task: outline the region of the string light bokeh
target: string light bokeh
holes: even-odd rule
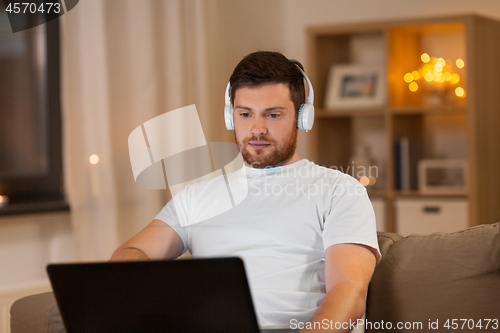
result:
[[[422,84],[426,83],[432,85],[442,92],[448,88],[454,88],[454,93],[457,97],[462,98],[466,97],[466,90],[458,84],[461,83],[461,76],[453,70],[453,65],[455,65],[458,70],[464,68],[465,64],[464,59],[457,59],[454,63],[450,60],[445,60],[442,58],[430,57],[426,52],[421,55],[422,64],[419,69],[405,74],[403,78],[406,83],[408,83],[408,87],[411,92],[415,92],[419,90]]]

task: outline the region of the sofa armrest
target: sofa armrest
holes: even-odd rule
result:
[[[11,318],[11,333],[64,333],[65,329],[57,306],[56,301],[52,292],[47,292],[28,296],[20,299],[13,303],[10,310]]]
[[[378,233],[377,231],[377,236],[379,247],[382,257],[386,255],[388,252],[390,247],[396,242],[404,237],[400,235],[395,233],[383,232],[379,231]]]

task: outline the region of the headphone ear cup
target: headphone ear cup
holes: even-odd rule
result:
[[[227,130],[234,130],[234,110],[232,105],[230,103],[229,105],[225,105],[224,112],[225,122]]]
[[[300,108],[299,109],[297,125],[298,128],[304,130],[308,131],[312,129],[314,121],[314,108],[313,104],[307,103],[306,104],[302,104]]]
[[[301,104],[301,105],[298,110],[297,121],[297,128],[299,129],[303,129],[302,116],[304,104]]]

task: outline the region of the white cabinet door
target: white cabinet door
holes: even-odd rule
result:
[[[395,201],[396,232],[406,236],[412,234],[428,234],[436,232],[451,232],[460,230],[468,227],[469,213],[469,204],[467,199],[434,199],[400,198]]]

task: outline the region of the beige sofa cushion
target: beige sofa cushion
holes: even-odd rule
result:
[[[65,329],[53,294],[51,291],[46,293],[33,295],[22,298],[18,300],[12,305],[10,310],[11,316],[11,333],[64,333]]]
[[[367,321],[372,323],[391,322],[393,329],[397,322],[421,322],[424,331],[428,330],[429,323],[438,320],[439,331],[448,331],[444,327],[447,320],[458,319],[473,319],[476,325],[481,318],[482,329],[466,329],[466,331],[485,331],[486,319],[500,319],[500,223],[489,225],[483,225],[453,233],[437,233],[429,235],[411,235],[400,240],[391,246],[376,268],[369,290],[367,308]],[[493,331],[491,322],[487,331]],[[463,322],[458,321],[460,328]],[[471,325],[470,321],[465,325]]]
[[[377,235],[380,252],[381,252],[382,256],[385,256],[388,252],[390,247],[396,242],[402,239],[404,237],[400,235],[395,233],[383,232],[378,232]]]

